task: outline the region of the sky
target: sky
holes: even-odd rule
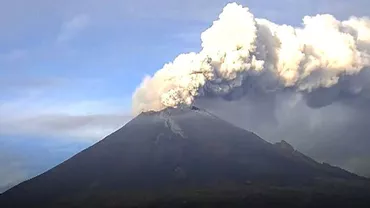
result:
[[[209,27],[229,1],[213,0],[160,0],[156,1],[130,0],[58,0],[54,1],[44,0],[0,0],[0,188],[0,192],[26,179],[34,176],[54,166],[103,138],[126,123],[132,118],[131,107],[132,94],[146,74],[152,74],[181,53],[200,50],[200,33]],[[278,24],[301,25],[303,16],[329,12],[338,19],[346,19],[352,16],[369,16],[370,1],[366,0],[282,0],[278,1],[260,0],[242,0],[237,2],[248,7],[256,17],[268,19]]]

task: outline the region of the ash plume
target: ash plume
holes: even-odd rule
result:
[[[256,18],[247,8],[232,2],[224,8],[218,19],[201,35],[202,51],[179,55],[173,62],[167,64],[152,76],[147,76],[133,94],[132,106],[134,114],[151,110],[158,111],[168,107],[195,104],[238,126],[254,132],[271,142],[285,140],[301,151],[318,160],[341,166],[356,173],[369,176],[370,172],[370,154],[368,150],[370,143],[369,137],[370,114],[370,19],[366,17],[351,17],[347,20],[341,21],[328,14],[304,17],[300,27],[276,24],[268,20]]]
[[[133,95],[133,111],[137,113],[150,110],[158,111],[168,107],[174,107],[180,105],[190,105],[197,99],[203,97],[219,97],[231,99],[237,99],[249,93],[264,93],[279,92],[287,90],[303,94],[307,100],[308,106],[319,107],[327,105],[335,101],[339,91],[353,96],[368,90],[368,81],[359,82],[358,74],[370,67],[370,19],[366,17],[352,17],[345,21],[340,21],[328,14],[304,17],[302,26],[297,28],[287,25],[278,25],[268,20],[255,18],[248,8],[239,5],[235,3],[227,5],[212,26],[201,34],[202,50],[198,53],[181,54],[172,62],[167,64],[152,76],[146,76]],[[316,98],[326,97],[324,101]]]

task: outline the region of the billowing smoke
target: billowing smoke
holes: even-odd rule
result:
[[[256,133],[265,139],[274,142],[284,139],[301,151],[318,160],[341,166],[357,173],[370,176],[370,153],[368,149],[370,143],[370,19],[366,17],[352,17],[345,21],[340,21],[330,15],[304,16],[302,26],[298,28],[287,25],[279,25],[267,20],[255,18],[248,9],[233,3],[226,6],[216,22],[201,35],[202,49],[199,53],[182,54],[151,76],[146,77],[133,95],[133,110],[136,115],[143,111],[153,110],[157,111],[169,107],[194,104],[207,110],[236,125]]]
[[[338,100],[340,95],[344,94],[348,97],[367,94],[370,88],[368,79],[361,77],[361,73],[365,74],[370,64],[370,19],[365,17],[361,18],[353,17],[345,21],[339,21],[329,14],[303,17],[303,26],[298,28],[287,25],[279,25],[265,19],[255,18],[248,8],[244,8],[236,3],[231,3],[224,8],[217,21],[201,35],[202,49],[199,53],[180,54],[172,63],[167,64],[152,76],[147,76],[133,95],[133,109],[135,113],[151,110],[159,110],[180,105],[190,105],[200,98],[208,97],[236,100],[251,94],[274,94],[282,92],[294,92],[302,95],[307,104],[311,107],[320,107],[328,105]]]

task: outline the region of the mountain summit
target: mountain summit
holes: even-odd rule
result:
[[[331,205],[343,205],[347,203],[367,206],[368,181],[360,177],[338,168],[318,163],[297,151],[285,141],[274,145],[267,142],[256,135],[243,129],[236,127],[206,111],[193,106],[189,107],[169,108],[159,112],[148,112],[142,113],[120,129],[54,168],[9,190],[0,196],[0,208],[35,207],[200,207],[208,206],[241,207],[248,205],[262,206],[275,204],[295,207],[307,204],[320,205],[332,196],[334,200]],[[349,200],[354,196],[357,201]],[[347,198],[338,198],[341,194]]]

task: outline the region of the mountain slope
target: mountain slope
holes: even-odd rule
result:
[[[271,187],[280,187],[279,191],[272,189],[274,193],[284,193],[281,188],[288,190],[293,187],[299,193],[307,191],[301,187],[324,190],[325,186],[334,184],[339,187],[352,187],[363,194],[363,184],[368,182],[355,175],[340,169],[318,163],[291,148],[284,143],[273,145],[265,141],[252,133],[236,127],[203,110],[194,107],[186,108],[167,109],[160,112],[149,112],[141,114],[123,127],[91,147],[85,150],[63,163],[41,175],[23,183],[0,195],[0,207],[120,207],[124,205],[160,203],[164,200],[187,197],[194,198],[206,196],[219,198],[228,196],[233,197],[241,193],[251,196],[256,192],[263,194],[269,193]],[[200,195],[193,196],[198,191],[202,191]]]

